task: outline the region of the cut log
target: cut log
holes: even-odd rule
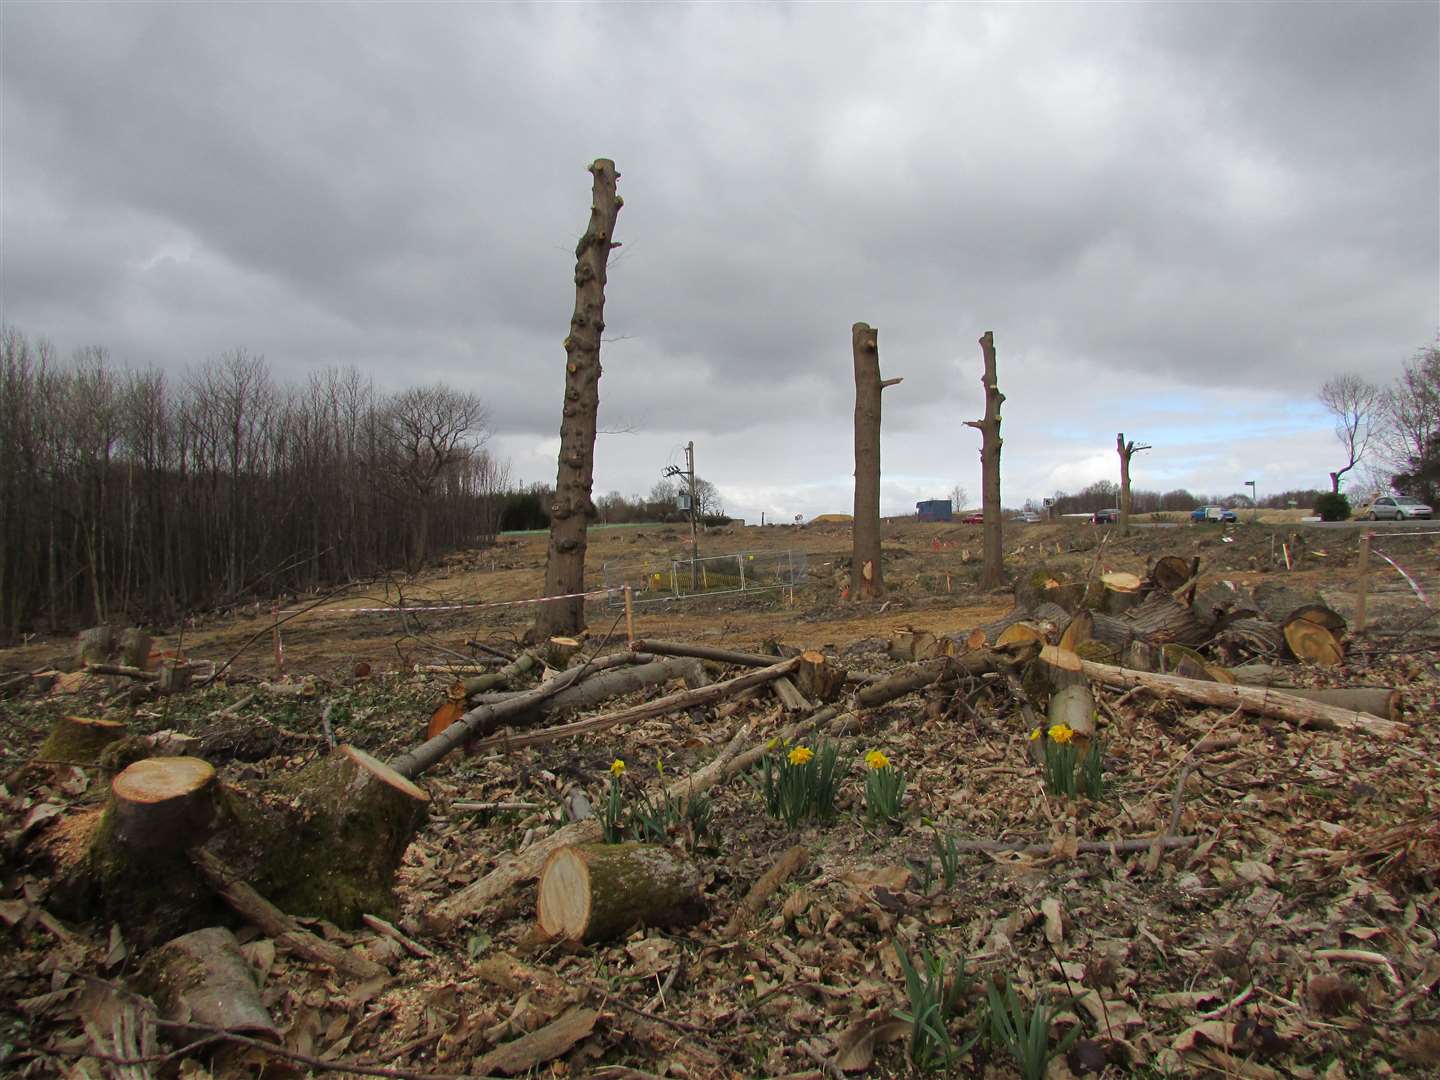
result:
[[[807,697],[819,703],[827,703],[836,699],[844,691],[846,671],[817,650],[807,650],[801,654],[799,667],[797,668],[795,680],[800,691]]]
[[[1344,662],[1343,647],[1336,632],[1307,618],[1299,617],[1288,620],[1282,627],[1283,636],[1290,653],[1298,660],[1311,662],[1321,666],[1336,666]]]
[[[1074,614],[1066,625],[1058,641],[1059,647],[1074,652],[1080,644],[1090,641],[1093,636],[1094,621],[1092,613],[1087,609],[1081,609]]]
[[[1208,665],[1204,657],[1190,647],[1173,642],[1169,642],[1159,646],[1159,671],[1205,681],[1215,681],[1208,671]]]
[[[114,653],[116,646],[114,629],[107,625],[90,628],[79,633],[77,641],[76,658],[78,663],[83,666],[94,663],[106,663]]]
[[[1110,572],[1101,575],[1087,597],[1087,606],[1097,608],[1108,614],[1119,615],[1137,606],[1143,598],[1141,579],[1134,574],[1122,572]]]
[[[66,716],[57,721],[35,757],[36,764],[58,763],[91,764],[98,762],[102,751],[111,743],[122,738],[126,731],[125,725],[119,721],[75,716]]]
[[[1042,629],[1033,622],[1025,621],[1020,621],[1011,624],[1001,631],[995,641],[996,647],[1007,648],[1026,645],[1031,643],[1046,644],[1046,637]]]
[[[1083,661],[1083,670],[1087,676],[1110,685],[1124,688],[1142,687],[1161,697],[1174,697],[1220,708],[1236,709],[1292,722],[1304,727],[1352,732],[1387,739],[1402,739],[1410,728],[1402,722],[1387,720],[1305,699],[1277,689],[1207,682]]]
[[[1217,633],[1210,646],[1216,656],[1229,666],[1235,666],[1253,660],[1272,660],[1281,657],[1285,647],[1282,631],[1279,625],[1258,617],[1250,616],[1235,619],[1226,623]]]
[[[429,926],[442,931],[451,928],[462,919],[473,914],[498,897],[509,894],[518,883],[532,879],[538,875],[552,853],[568,846],[592,844],[601,838],[601,827],[598,819],[592,817],[566,826],[531,845],[515,856],[504,859],[486,875],[435,906],[425,916]],[[730,770],[744,746],[751,729],[749,723],[743,723],[720,754],[703,768],[668,785],[661,794],[664,799],[681,799],[704,791],[733,774]],[[759,754],[764,752],[766,744],[760,743]]]
[[[892,631],[886,653],[893,659],[909,662],[934,658],[942,653],[942,646],[935,634],[927,630],[918,630],[912,627],[901,627]]]
[[[787,712],[809,712],[813,707],[804,695],[787,676],[782,676],[771,683],[772,690]]]
[[[702,878],[696,866],[674,849],[658,845],[628,843],[624,844],[591,844],[561,848],[549,857],[541,872],[538,890],[538,920],[541,930],[551,937],[578,943],[592,943],[612,939],[635,925],[687,926],[703,917],[706,911],[699,889]]]
[[[1126,618],[1136,635],[1154,644],[1173,642],[1192,645],[1203,643],[1209,637],[1209,628],[1198,619],[1188,605],[1177,602],[1171,596],[1155,593],[1128,612]]]
[[[1207,626],[1224,626],[1235,620],[1258,615],[1254,601],[1246,591],[1225,580],[1216,580],[1196,588],[1190,605],[1197,618]]]
[[[1172,594],[1187,584],[1191,576],[1190,563],[1182,557],[1173,555],[1159,557],[1150,568],[1148,575],[1156,590],[1168,594]]]
[[[1364,713],[1389,720],[1399,720],[1402,714],[1401,695],[1397,689],[1378,687],[1341,688],[1305,688],[1283,687],[1283,693],[1335,707]],[[1263,680],[1249,685],[1266,685]]]
[[[236,1034],[278,1041],[280,1034],[262,1001],[249,964],[241,953],[233,933],[221,927],[208,927],[174,938],[150,953],[139,970],[140,983],[154,1000],[162,1017],[176,1024],[196,1026],[168,1029],[173,1041],[186,1042],[213,1034],[216,1029]]]
[[[1034,618],[1034,612],[1027,607],[1016,606],[998,619],[980,626],[979,629],[984,632],[986,641],[992,644],[997,643],[1002,633],[1012,625],[1028,621]]]
[[[486,1076],[495,1074],[516,1075],[532,1073],[542,1064],[566,1053],[576,1044],[590,1035],[600,1014],[595,1009],[572,1007],[555,1020],[516,1039],[505,1042],[470,1062],[469,1071],[475,1075]]]
[[[1022,576],[1015,586],[1014,592],[1017,609],[1028,611],[1036,609],[1041,603],[1053,603],[1071,613],[1082,607],[1086,587],[1083,581],[1077,582],[1069,580],[1068,573],[1059,567],[1041,567]]]
[[[1082,751],[1095,732],[1094,718],[1096,706],[1089,679],[1084,675],[1082,659],[1071,651],[1047,645],[1034,663],[1028,681],[1040,681],[1049,694],[1046,712],[1049,725],[1064,724],[1074,731],[1079,738]]]
[[[1252,591],[1253,601],[1259,613],[1274,622],[1281,623],[1294,612],[1309,605],[1323,605],[1323,598],[1314,590],[1298,588],[1284,580],[1266,580],[1255,585]]]

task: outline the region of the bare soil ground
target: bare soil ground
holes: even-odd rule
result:
[[[1434,1076],[1440,1068],[1440,826],[1435,739],[1440,693],[1440,618],[1429,619],[1440,562],[1436,536],[1384,535],[1375,542],[1415,583],[1375,560],[1368,633],[1352,637],[1346,666],[1295,671],[1302,685],[1394,685],[1404,696],[1407,737],[1388,742],[1231,715],[1145,695],[1098,690],[1107,788],[1101,800],[1047,797],[1009,690],[982,678],[875,710],[844,746],[837,818],[790,832],[743,780],[713,790],[712,828],[673,836],[703,868],[711,918],[688,930],[638,929],[620,941],[583,949],[557,947],[534,933],[534,884],[448,934],[426,933],[435,904],[562,823],[564,794],[578,786],[600,804],[613,759],[625,759],[631,796],[704,765],[747,718],[761,739],[785,721],[768,697],[733,715],[676,715],[539,747],[448,760],[423,778],[435,810],[402,868],[400,924],[435,954],[416,957],[380,934],[319,930],[387,966],[390,978],[359,986],[241,931],[291,1061],[232,1043],[138,1066],[119,1066],[109,1016],[137,961],[110,926],[58,923],[46,913],[46,836],[105,797],[106,777],[92,768],[19,773],[57,716],[100,712],[119,684],[94,677],[64,696],[21,696],[1,703],[6,819],[0,900],[0,1066],[7,1075],[270,1075],[331,1069],[394,1076],[474,1074],[487,1052],[542,1027],[576,1005],[598,1010],[594,1032],[533,1068],[548,1075],[655,1076],[904,1075],[910,1068],[894,1012],[909,1008],[896,952],[933,952],[972,981],[948,1027],[957,1046],[985,1030],[985,982],[1007,976],[1026,999],[1058,1004],[1057,1034],[1078,1025],[1083,1040],[1048,1075],[1305,1077]],[[526,606],[400,615],[394,603],[527,600],[541,590],[545,537],[509,537],[417,578],[359,587],[283,623],[288,675],[317,680],[313,698],[256,698],[239,715],[312,735],[323,728],[383,759],[415,746],[448,678],[414,674],[412,665],[470,653],[466,640],[513,644],[530,622]],[[854,669],[885,672],[884,640],[899,625],[958,633],[1010,608],[1010,594],[978,592],[979,527],[899,523],[884,530],[888,602],[859,607],[843,600],[850,534],[846,524],[715,531],[701,538],[705,555],[792,549],[806,554],[806,581],[795,590],[641,606],[637,636],[753,649],[768,640],[828,650]],[[1015,526],[1007,532],[1008,569],[1017,577],[1041,565],[1076,573],[1143,569],[1158,554],[1199,555],[1203,573],[1245,583],[1283,576],[1353,615],[1356,535],[1283,524],[1114,530],[1077,525]],[[162,645],[231,664],[226,681],[206,690],[106,712],[138,731],[197,728],[274,676],[269,610],[201,617]],[[681,529],[651,526],[592,532],[590,566],[685,554]],[[905,814],[898,826],[877,826],[865,816],[863,752],[879,747],[907,774]],[[719,933],[751,885],[797,842],[809,858],[737,939]],[[965,854],[947,878],[936,852],[946,837],[1040,843],[1046,854]],[[949,1063],[948,1076],[1018,1076],[1006,1052],[985,1037]],[[1168,832],[1197,837],[1194,846],[1169,852],[1075,854],[1074,843],[1153,837]],[[70,641],[40,641],[0,654],[0,671],[69,665]],[[225,767],[239,779],[298,768],[313,750]],[[591,605],[592,641],[624,639],[620,608]],[[1234,746],[1192,755],[1206,735],[1235,735]],[[285,598],[290,611],[319,598]]]

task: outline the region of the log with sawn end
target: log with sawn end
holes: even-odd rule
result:
[[[1206,705],[1243,711],[1292,722],[1304,727],[1352,732],[1393,740],[1403,738],[1409,726],[1402,722],[1383,719],[1296,696],[1273,688],[1199,681],[1175,676],[1157,674],[1082,660],[1084,674],[1097,681],[1123,688],[1142,687],[1162,697],[1176,697]]]

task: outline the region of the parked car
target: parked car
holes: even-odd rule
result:
[[[1386,520],[1431,519],[1433,515],[1432,507],[1414,498],[1406,496],[1385,496],[1374,500],[1368,512],[1360,515],[1367,520]]]
[[[1038,513],[1033,511],[1024,511],[1019,516],[1019,520],[1024,523],[1039,523],[1043,520]]]
[[[1219,506],[1203,506],[1191,511],[1191,521],[1195,523],[1212,522],[1220,522],[1229,523],[1238,521],[1236,513],[1231,509]]]
[[[984,524],[984,516],[983,512],[976,512],[966,515],[961,518],[961,523],[966,524]]]
[[[1108,523],[1118,523],[1120,516],[1120,510],[1117,508],[1110,508],[1097,511],[1091,515],[1091,523],[1095,524]]]

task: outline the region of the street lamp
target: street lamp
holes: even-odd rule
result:
[[[1252,509],[1251,522],[1257,521],[1258,509],[1258,504],[1256,500],[1256,482],[1253,480],[1243,482],[1251,489]]]

